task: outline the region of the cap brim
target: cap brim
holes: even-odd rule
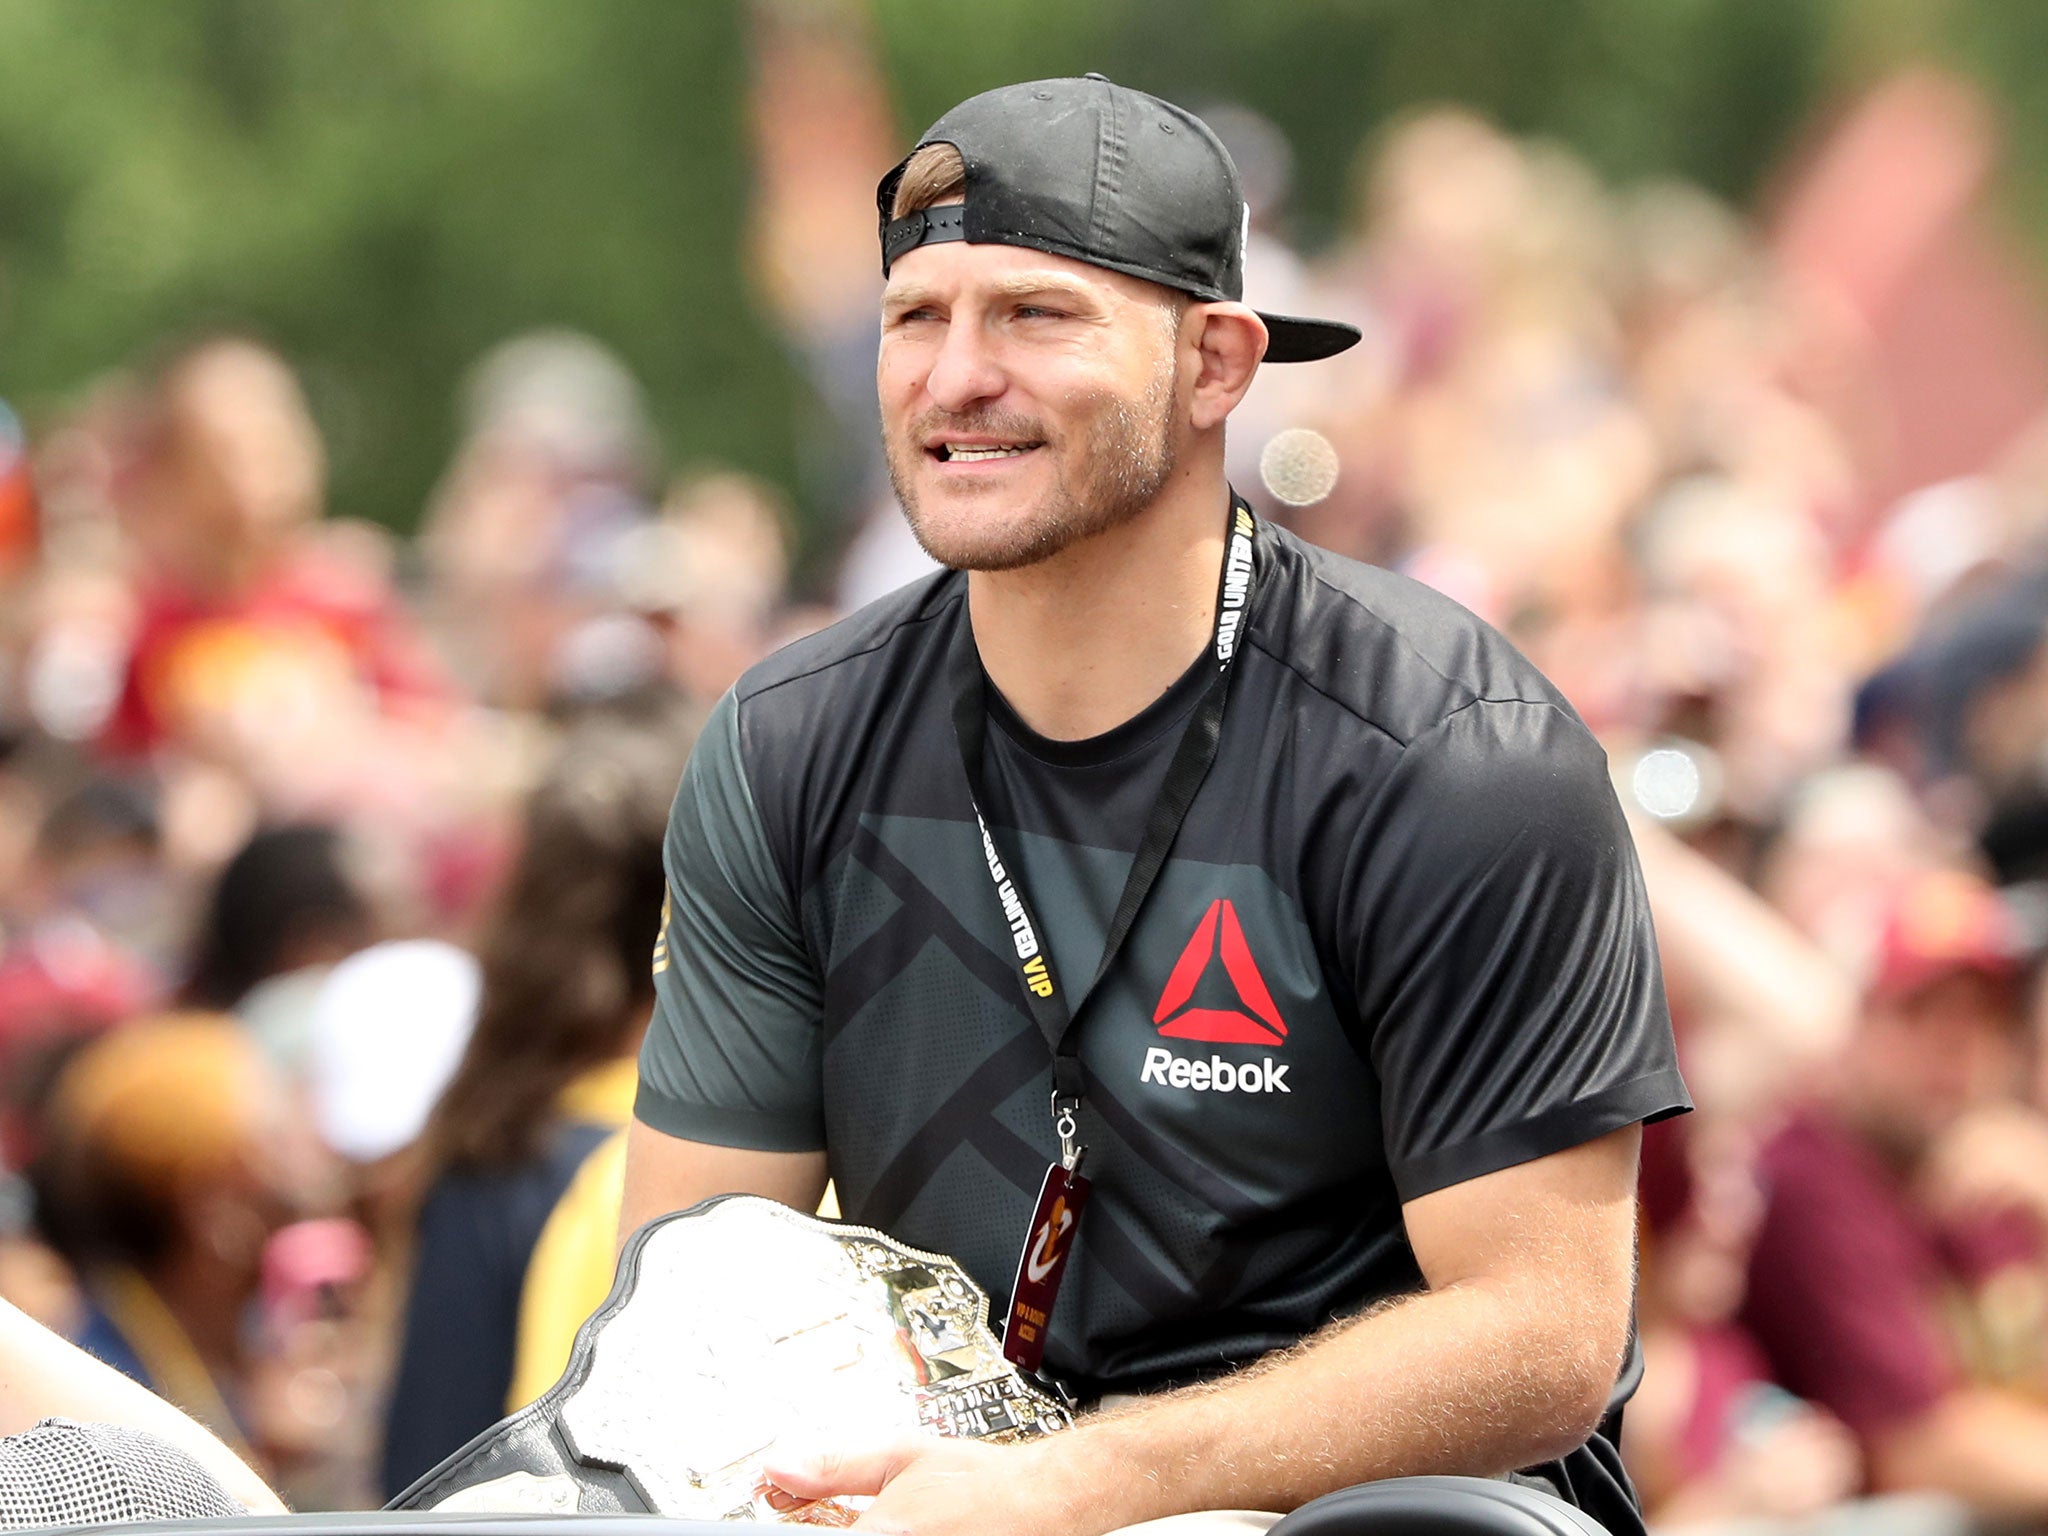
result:
[[[1284,315],[1259,311],[1259,317],[1267,327],[1270,339],[1263,360],[1269,363],[1305,362],[1323,359],[1338,354],[1362,340],[1360,328],[1340,322]]]

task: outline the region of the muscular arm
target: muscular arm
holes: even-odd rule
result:
[[[1626,1346],[1633,1276],[1634,1179],[1639,1132],[1631,1126],[1583,1145],[1411,1200],[1403,1215],[1429,1289],[1318,1334],[1297,1348],[1209,1387],[1172,1393],[1085,1420],[1071,1434],[1024,1447],[918,1443],[773,1466],[777,1482],[805,1496],[883,1490],[863,1525],[925,1536],[956,1529],[1093,1532],[1189,1510],[1224,1508],[1288,1509],[1342,1486],[1388,1476],[1424,1473],[1496,1474],[1556,1457],[1584,1441],[1603,1413]]]
[[[1632,1285],[1635,1128],[1593,1143],[1443,1190],[1409,1203],[1403,1218],[1430,1289],[1356,1321],[1330,1329],[1272,1363],[1205,1391],[1175,1394],[1085,1427],[1112,1479],[1134,1464],[1153,1473],[1138,1497],[1183,1508],[1252,1507],[1284,1510],[1338,1487],[1381,1477],[1420,1473],[1496,1474],[1558,1456],[1584,1442],[1603,1413],[1625,1350]],[[1127,1511],[1133,1520],[1170,1510]]]
[[[669,1136],[636,1119],[629,1127],[626,1170],[618,1236],[619,1247],[646,1221],[688,1207],[720,1193],[750,1193],[774,1199],[806,1212],[816,1209],[827,1181],[825,1153],[761,1151],[721,1146]]]
[[[821,979],[803,938],[795,896],[772,852],[742,759],[737,700],[730,693],[716,707],[696,745],[671,813],[665,856],[669,890],[654,978],[656,1005],[640,1058],[640,1084],[629,1132],[618,1242],[656,1217],[725,1193],[755,1193],[808,1211],[815,1209],[826,1184],[820,1026],[823,1010]]]

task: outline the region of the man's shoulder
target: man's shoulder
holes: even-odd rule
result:
[[[1453,599],[1410,577],[1326,551],[1283,532],[1276,548],[1284,591],[1255,626],[1253,643],[1334,704],[1404,747],[1474,705],[1530,706],[1558,713],[1583,730],[1566,698],[1505,636]]]
[[[809,703],[820,691],[850,693],[884,686],[899,658],[928,644],[935,627],[949,623],[965,593],[965,581],[957,571],[938,571],[886,595],[825,628],[787,644],[748,670],[733,689],[736,702],[748,711],[781,702],[777,695],[795,695]]]
[[[763,815],[777,827],[813,790],[830,790],[907,728],[904,700],[929,697],[943,673],[964,612],[965,577],[945,570],[896,590],[824,629],[786,645],[747,671],[731,690],[726,736]]]

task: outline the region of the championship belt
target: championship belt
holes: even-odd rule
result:
[[[815,1218],[762,1198],[735,1194],[650,1222],[629,1239],[608,1299],[580,1329],[568,1367],[553,1387],[423,1476],[386,1507],[411,1511],[648,1513],[681,1518],[850,1522],[854,1512],[832,1501],[801,1505],[766,1487],[762,1455],[778,1439],[826,1447],[913,1433],[1007,1441],[1048,1433],[1071,1422],[1066,1407],[1007,1362],[988,1324],[988,1297],[951,1258],[910,1248],[875,1230]]]

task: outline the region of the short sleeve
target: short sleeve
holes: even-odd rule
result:
[[[1355,916],[1358,1009],[1380,1084],[1386,1152],[1403,1201],[1691,1107],[1679,1074],[1649,910],[1633,846],[1596,740],[1570,712],[1543,701],[1478,701],[1409,743],[1365,829]]]
[[[671,813],[665,848],[668,893],[654,959],[656,1006],[642,1050],[635,1117],[658,1131],[691,1140],[754,1150],[811,1151],[823,1148],[821,983],[798,926],[795,897],[772,855],[741,754],[738,701],[729,693],[713,711],[687,766]]]

